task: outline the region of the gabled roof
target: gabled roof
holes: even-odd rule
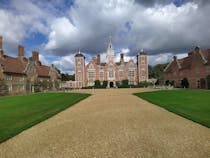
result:
[[[105,66],[107,64],[105,63],[100,63],[100,66]]]
[[[2,66],[4,70],[4,72],[9,73],[24,74],[24,70],[27,63],[27,59],[25,58],[22,59],[17,57],[18,58],[7,56],[8,55],[4,55],[1,59],[0,57],[0,63]]]
[[[40,66],[35,66],[36,69],[39,77],[51,77],[49,76],[50,68],[50,67],[43,65],[38,65]]]
[[[172,68],[175,65],[173,64],[178,64],[176,65],[180,68],[179,69],[183,70],[181,69],[190,69],[191,65],[192,66],[194,55],[195,57],[195,53],[192,51],[193,52],[189,52],[187,57],[180,59],[176,59],[176,62],[175,61],[175,60],[174,60],[168,64],[165,70],[163,71],[166,72],[171,72]],[[199,54],[196,55],[199,55],[203,62],[203,64],[210,64],[210,49],[208,49],[204,51],[199,51]]]

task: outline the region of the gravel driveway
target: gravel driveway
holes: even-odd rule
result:
[[[0,158],[69,158],[73,157],[78,158],[104,158],[108,157],[117,158],[189,158],[210,158],[210,129],[176,115],[161,108],[153,105],[132,95],[133,92],[142,91],[146,91],[149,89],[107,89],[105,90],[84,90],[83,92],[93,93],[92,96],[80,102],[74,106],[39,124],[27,130],[5,142],[0,145]]]

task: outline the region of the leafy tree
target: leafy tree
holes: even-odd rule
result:
[[[57,79],[54,83],[55,84],[55,88],[58,89],[60,88],[60,83]]]
[[[149,78],[155,78],[159,80],[163,80],[163,76],[164,70],[168,64],[168,63],[164,64],[158,64],[154,66],[149,65],[148,68]]]
[[[75,81],[75,74],[71,75],[70,75],[66,73],[64,74],[63,72],[61,75],[61,80],[64,81],[69,81],[70,80]]]

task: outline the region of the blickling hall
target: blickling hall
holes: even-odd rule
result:
[[[118,62],[114,62],[115,54],[112,43],[110,39],[106,53],[106,62],[101,62],[99,53],[96,58],[94,56],[90,62],[86,64],[85,61],[85,57],[82,53],[78,52],[75,56],[75,87],[80,88],[90,86],[94,86],[94,82],[98,79],[102,85],[103,81],[107,81],[107,88],[117,87],[116,81],[120,83],[124,80],[128,80],[129,85],[137,85],[139,82],[148,81],[148,58],[146,53],[142,50],[137,56],[137,63],[135,63],[132,59],[128,61],[124,61],[124,55],[122,52],[120,55],[120,61]]]

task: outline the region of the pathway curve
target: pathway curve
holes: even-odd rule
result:
[[[93,95],[72,107],[41,123],[27,130],[5,142],[0,145],[0,158],[74,158],[107,158],[154,158],[210,158],[210,129],[171,113],[157,106],[151,104],[131,94],[136,91],[146,91],[146,89],[107,89],[105,90],[86,90],[86,92],[91,92]]]

